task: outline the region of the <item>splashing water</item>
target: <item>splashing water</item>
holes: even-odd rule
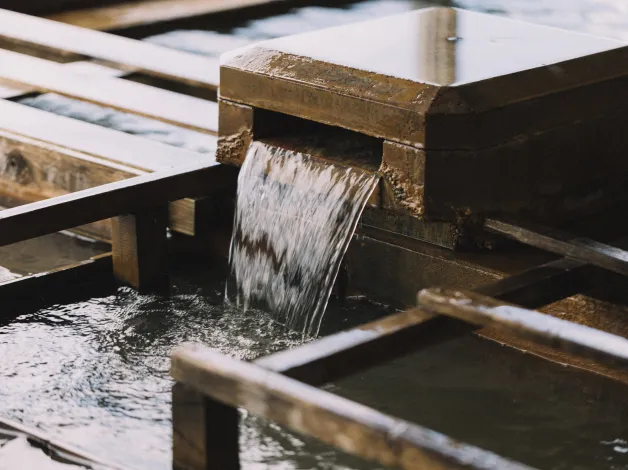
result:
[[[374,189],[378,178],[373,174],[316,160],[305,154],[275,147],[255,141],[251,146],[239,175],[235,221],[230,252],[230,276],[225,298],[244,309],[255,308],[267,309],[290,328],[301,330],[304,335],[316,335],[318,331],[342,259],[366,202]]]

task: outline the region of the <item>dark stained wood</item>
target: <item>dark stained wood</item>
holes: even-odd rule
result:
[[[157,206],[136,213],[117,216],[112,219],[112,237],[113,269],[114,275],[118,281],[130,285],[141,292],[156,291],[165,292],[169,287],[167,234],[168,214],[166,206]]]
[[[494,454],[454,440],[443,435],[406,421],[394,418],[362,405],[269,371],[254,364],[238,361],[202,346],[185,346],[175,351],[172,356],[171,374],[175,380],[232,407],[242,407],[261,417],[269,419],[303,434],[312,436],[353,454],[391,467],[407,469],[525,469],[529,467],[500,457]]]
[[[628,275],[628,252],[619,248],[555,229],[533,224],[518,224],[507,221],[495,219],[486,219],[485,228],[496,233],[501,234],[518,241],[550,252],[577,259],[623,275]]]
[[[68,66],[6,50],[0,50],[0,77],[22,85],[30,86],[40,91],[52,92],[150,118],[202,132],[216,134],[218,129],[218,107],[217,103],[161,89],[98,73],[73,72]]]
[[[172,393],[173,445],[173,470],[239,470],[239,415],[238,410],[213,400],[185,385],[178,383],[173,386]]]
[[[476,293],[433,288],[423,290],[418,294],[419,305],[428,311],[456,318],[477,325],[494,329],[510,335],[526,339],[574,354],[593,359],[601,363],[616,366],[625,369],[628,365],[628,339],[551,316],[514,306]]]
[[[147,43],[57,22],[0,9],[0,37],[18,44],[34,45],[49,50],[83,55],[87,57],[104,60],[120,66],[127,66],[148,74],[205,88],[217,89],[219,79],[219,61]]]
[[[172,170],[145,175],[85,190],[51,199],[33,203],[0,212],[0,245],[5,245],[104,219],[122,214],[136,212],[188,196],[202,196],[210,193],[213,185],[220,187],[224,172],[216,163],[203,163]]]
[[[261,358],[254,362],[258,365],[306,383],[317,386],[336,381],[375,366],[416,351],[458,338],[476,329],[465,323],[437,316],[421,309],[411,309],[361,326],[350,330],[324,337],[319,340]]]
[[[211,155],[204,155],[73,119],[64,117],[8,101],[0,101],[0,186],[0,197],[4,205],[12,206],[16,203],[28,203],[94,187],[155,171],[167,170],[175,166],[212,159]],[[194,235],[195,219],[195,201],[186,199],[171,207],[172,221],[171,229],[190,235]],[[85,228],[84,233],[100,239],[110,240],[110,226],[109,221]],[[208,140],[216,140],[213,136],[207,135]]]

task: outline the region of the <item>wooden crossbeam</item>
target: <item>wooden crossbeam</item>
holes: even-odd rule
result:
[[[485,223],[485,228],[531,246],[564,256],[580,260],[623,275],[628,276],[628,252],[619,248],[555,229],[534,224],[527,224],[513,223],[505,220],[487,219]]]
[[[233,359],[202,346],[185,346],[175,351],[172,356],[171,375],[175,380],[216,400],[231,407],[242,407],[259,416],[276,422],[302,434],[308,435],[365,459],[379,462],[384,465],[404,469],[480,469],[521,470],[531,468],[467,444],[456,441],[439,433],[412,423],[386,415],[375,410],[325,391],[273,372],[257,365]],[[213,455],[207,455],[206,469],[220,468],[211,464]],[[222,423],[212,420],[210,426],[218,430]],[[172,407],[186,406],[186,402],[179,404],[175,402]],[[223,469],[238,467],[232,465]]]
[[[216,134],[218,129],[218,107],[217,103],[122,79],[93,73],[85,74],[73,71],[65,65],[5,50],[0,50],[0,78],[12,81],[19,84],[33,87],[40,91],[51,92],[131,113],[202,132]]]
[[[493,298],[470,292],[434,288],[422,290],[418,296],[419,306],[431,312],[448,316],[480,326],[487,327],[512,335],[573,354],[593,359],[604,364],[626,368],[628,364],[628,339],[602,331],[567,321],[548,315],[507,304]]]
[[[213,90],[217,89],[219,81],[219,60],[213,59],[162,47],[152,44],[58,22],[0,9],[0,37],[19,45],[23,44],[57,52],[78,54],[88,57],[104,60],[121,67],[130,67],[146,74]]]
[[[0,246],[6,245],[124,214],[139,212],[170,201],[181,199],[186,196],[204,196],[224,183],[223,167],[215,163],[198,163],[191,166],[153,173],[69,194],[55,198],[28,204],[0,212]]]
[[[286,4],[286,0],[178,0],[174,2],[170,0],[150,0],[146,1],[125,2],[123,4],[80,9],[52,14],[47,17],[54,20],[82,27],[100,30],[113,30],[152,24],[157,22],[179,20],[229,10],[236,10],[248,7],[282,2]]]
[[[0,192],[4,204],[16,201],[27,203],[86,189],[155,171],[168,170],[177,165],[183,165],[206,161],[213,162],[213,157],[153,141],[7,101],[0,101]],[[171,229],[190,235],[195,234],[195,200],[188,198],[171,204]],[[99,238],[110,240],[110,228],[107,223],[87,228],[87,234]],[[206,135],[210,145],[216,143],[215,136]]]

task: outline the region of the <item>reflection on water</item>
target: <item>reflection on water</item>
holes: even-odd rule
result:
[[[131,468],[164,469],[170,468],[170,401],[169,354],[172,348],[186,341],[200,342],[235,357],[249,359],[293,346],[301,342],[301,335],[284,329],[267,315],[254,311],[247,314],[225,310],[223,300],[225,270],[210,275],[200,274],[175,279],[174,295],[170,298],[138,295],[130,289],[122,288],[115,295],[70,305],[59,305],[20,317],[0,330],[0,415],[38,427],[110,461],[128,464]],[[323,459],[328,468],[354,461],[319,445],[312,448],[322,455],[316,457],[302,439],[251,418],[243,437],[244,460],[249,463],[282,462],[278,468],[314,468],[318,458]],[[343,320],[366,321],[382,313],[382,308],[355,299],[342,307],[331,307],[329,328],[336,329]]]

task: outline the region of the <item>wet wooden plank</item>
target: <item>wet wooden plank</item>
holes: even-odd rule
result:
[[[0,131],[0,203],[6,207],[12,207],[62,195],[141,175],[147,172],[62,147],[34,140],[4,131]],[[183,199],[170,203],[170,228],[174,231],[188,235],[196,235],[196,211],[197,201],[193,199]],[[102,221],[80,227],[77,231],[94,238],[106,241],[111,241],[111,229],[109,221]]]
[[[501,234],[518,241],[547,251],[580,260],[623,275],[628,275],[628,252],[619,248],[555,229],[538,225],[513,223],[505,220],[487,219],[485,223],[485,229]]]
[[[510,335],[529,340],[577,355],[593,359],[601,363],[620,367],[624,369],[628,366],[628,339],[602,331],[567,321],[548,315],[507,304],[493,298],[470,292],[434,288],[421,291],[418,298],[421,307],[431,312],[448,316],[480,326],[487,327]]]
[[[113,270],[115,278],[120,282],[131,286],[140,292],[166,292],[169,286],[167,233],[168,217],[167,207],[163,205],[147,209],[137,213],[120,215],[112,219],[112,244]]]
[[[129,73],[128,71],[109,67],[92,60],[86,61],[80,61],[65,63],[64,66],[67,70],[85,75],[98,75],[110,77],[121,77]],[[0,98],[5,99],[16,99],[37,91],[35,87],[15,83],[7,80],[0,79]]]
[[[494,454],[460,442],[415,424],[383,414],[375,410],[252,364],[233,359],[202,346],[185,346],[175,351],[172,356],[171,374],[175,380],[231,407],[242,407],[259,416],[276,422],[300,433],[311,436],[355,455],[392,467],[408,469],[499,469],[504,470],[525,469],[529,467],[500,457]]]
[[[458,338],[474,330],[466,324],[437,316],[429,312],[418,309],[411,309],[361,326],[357,328],[327,336],[312,342],[258,359],[255,364],[309,384],[318,386],[338,380],[410,353]]]
[[[143,1],[128,2],[118,5],[88,8],[56,13],[48,16],[49,19],[87,28],[101,30],[113,30],[146,25],[158,22],[179,20],[229,10],[235,10],[247,7],[276,3],[281,0],[180,0],[174,2],[170,0],[149,0]]]
[[[0,9],[0,37],[18,44],[35,45],[43,49],[81,55],[110,62],[119,66],[127,66],[145,73],[167,79],[214,90],[219,86],[219,60],[174,50],[152,44],[58,22]]]
[[[224,171],[215,163],[203,163],[145,175],[29,204],[0,212],[0,246],[8,245],[16,242],[67,229],[123,214],[137,212],[171,201],[181,199],[187,196],[203,196],[212,191],[212,187],[221,187]]]
[[[51,92],[131,113],[202,132],[216,134],[218,129],[218,107],[217,103],[122,79],[87,70],[84,62],[83,69],[72,69],[68,66],[6,50],[0,50],[0,77],[18,84],[32,87],[40,91]]]
[[[173,455],[173,470],[239,470],[239,413],[237,409],[216,401],[182,384],[177,383],[172,387]]]
[[[214,157],[139,137],[76,120],[8,101],[0,101],[0,129],[76,151],[145,171],[158,171],[200,161],[212,161]],[[217,138],[207,135],[208,142],[215,143]]]

